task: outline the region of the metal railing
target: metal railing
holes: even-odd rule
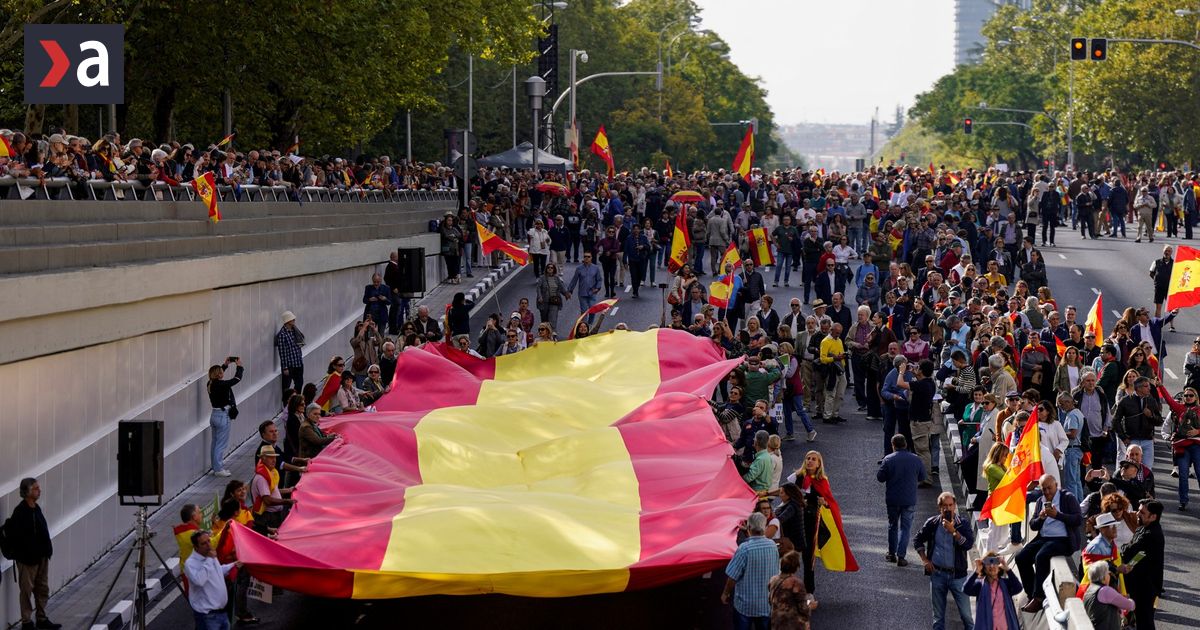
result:
[[[197,196],[190,185],[171,185],[164,182],[157,182],[89,180],[85,182],[76,182],[64,177],[39,179],[4,176],[0,178],[0,199],[23,200],[75,200],[80,187],[87,189],[83,199],[118,201],[195,201]],[[455,201],[458,197],[458,190],[420,190],[338,189],[315,186],[307,186],[296,189],[290,185],[262,186],[249,184],[240,186],[238,190],[229,185],[217,185],[219,201],[232,202],[295,201],[361,203],[378,203],[424,201]]]

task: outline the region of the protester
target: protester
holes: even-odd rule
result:
[[[905,557],[914,513],[917,500],[917,487],[920,482],[926,481],[926,471],[919,458],[907,450],[907,442],[903,435],[896,434],[891,438],[892,452],[885,456],[877,472],[877,480],[885,485],[885,499],[888,521],[888,550],[884,557],[887,562],[895,562],[900,568],[909,565]]]
[[[1003,558],[993,551],[975,560],[975,570],[968,578],[963,587],[963,593],[976,598],[975,626],[976,630],[1018,630],[1020,623],[1012,597],[1021,591],[1021,585],[1017,577],[1008,568]]]
[[[290,388],[301,388],[304,383],[304,368],[302,347],[305,343],[305,337],[296,325],[296,316],[290,311],[284,311],[281,316],[282,325],[275,337],[275,346],[281,366],[281,382],[282,390],[286,391]]]
[[[952,594],[965,630],[973,630],[974,622],[970,607],[970,600],[964,589],[967,578],[967,550],[972,547],[974,539],[971,523],[957,514],[957,504],[953,494],[949,492],[943,492],[938,496],[937,503],[939,512],[924,523],[913,538],[913,545],[923,563],[925,574],[930,576],[933,608],[933,630],[945,630],[946,596]]]
[[[1081,546],[1079,529],[1082,525],[1082,516],[1077,499],[1068,492],[1060,489],[1054,477],[1046,474],[1038,480],[1043,495],[1037,499],[1029,525],[1031,530],[1039,532],[1039,536],[1027,543],[1015,558],[1024,588],[1029,600],[1021,610],[1032,614],[1041,610],[1044,599],[1042,585],[1049,573],[1051,558],[1055,556],[1068,556]]]
[[[1138,513],[1139,526],[1131,542],[1121,550],[1122,565],[1118,570],[1124,574],[1129,594],[1135,605],[1135,627],[1139,630],[1152,630],[1155,626],[1155,601],[1164,591],[1163,580],[1165,541],[1160,520],[1163,512],[1163,504],[1151,498],[1140,502]]]
[[[230,625],[225,609],[228,603],[228,594],[226,584],[226,578],[234,567],[241,567],[241,562],[220,563],[217,558],[217,553],[212,544],[211,535],[208,531],[201,530],[192,534],[192,544],[195,551],[184,565],[184,571],[189,583],[188,599],[197,630],[228,630]]]
[[[803,581],[795,576],[800,567],[801,557],[796,551],[790,551],[781,556],[779,574],[772,577],[768,583],[769,597],[771,612],[769,627],[774,630],[809,630],[811,611],[817,607],[817,601],[810,597],[804,588]]]
[[[233,474],[223,466],[223,457],[228,445],[232,419],[236,418],[237,408],[232,388],[241,381],[244,371],[240,357],[228,357],[222,365],[214,365],[208,369],[207,393],[212,409],[210,416],[210,425],[212,429],[211,456],[211,469],[214,476],[227,477]],[[236,364],[235,376],[230,379],[223,379],[226,370],[231,362]]]
[[[10,556],[16,568],[15,576],[19,591],[19,602],[22,630],[35,628],[55,630],[63,626],[49,620],[46,611],[49,594],[49,561],[53,554],[53,547],[47,522],[40,507],[41,489],[38,480],[34,478],[25,478],[20,481],[18,489],[20,500],[3,526],[3,536],[6,542],[5,548],[12,550],[11,556],[6,550],[6,556]]]
[[[765,515],[756,511],[747,518],[746,527],[749,536],[737,549],[725,570],[727,579],[721,598],[722,603],[728,605],[732,599],[734,624],[737,629],[752,628],[765,630],[769,627],[771,612],[769,584],[771,578],[779,573],[779,557],[776,545],[765,537],[767,523]]]

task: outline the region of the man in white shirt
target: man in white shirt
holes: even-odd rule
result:
[[[211,541],[211,533],[202,529],[191,536],[194,551],[184,564],[184,570],[189,582],[188,600],[192,610],[197,630],[230,630],[229,620],[225,611],[228,601],[228,597],[225,579],[232,568],[241,566],[240,562],[221,564],[217,559],[217,555]]]

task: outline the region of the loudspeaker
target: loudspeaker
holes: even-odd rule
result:
[[[158,505],[164,492],[164,423],[160,421],[120,421],[118,425],[118,495],[125,505],[125,497],[158,497],[158,501],[153,503],[141,502],[133,502],[128,504],[141,505],[147,504]]]
[[[398,265],[400,269],[400,285],[396,288],[402,296],[409,297],[425,293],[425,248],[398,248]]]

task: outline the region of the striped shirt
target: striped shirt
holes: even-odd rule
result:
[[[779,572],[779,555],[775,543],[760,535],[748,538],[739,546],[726,569],[726,575],[736,582],[734,592],[734,608],[743,615],[750,617],[768,617],[771,613],[768,586],[769,580]]]

